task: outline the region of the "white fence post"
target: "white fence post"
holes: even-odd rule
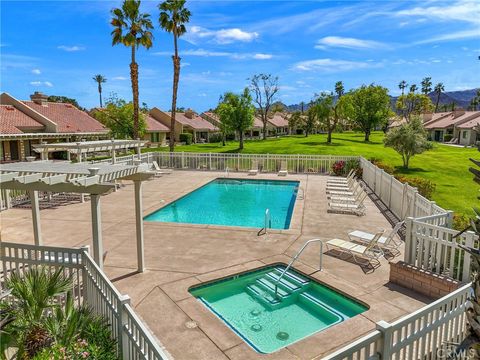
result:
[[[391,324],[383,320],[382,320],[376,323],[376,330],[380,331],[383,335],[382,338],[380,350],[380,354],[379,354],[381,359],[391,359],[392,355],[391,351],[392,337],[393,330]]]
[[[447,217],[445,226],[449,228],[452,228],[453,224],[453,218],[454,212],[450,210],[448,210],[447,213]]]
[[[129,349],[128,338],[125,327],[126,327],[128,318],[126,315],[125,304],[130,304],[130,297],[127,295],[122,295],[118,300],[118,309],[117,307],[118,315],[117,323],[118,331],[118,346],[120,355],[120,358],[125,359],[130,359],[130,355],[128,349]]]
[[[413,263],[412,262],[412,250],[416,247],[412,245],[413,239],[412,233],[413,229],[413,220],[415,220],[411,217],[407,217],[405,220],[406,229],[405,238],[404,260],[404,261],[409,264]]]

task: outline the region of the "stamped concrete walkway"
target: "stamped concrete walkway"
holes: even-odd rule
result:
[[[387,260],[382,259],[380,267],[374,270],[337,257],[335,253],[324,250],[322,271],[318,271],[319,246],[315,244],[306,250],[295,265],[296,269],[368,304],[369,310],[353,318],[318,333],[269,355],[259,354],[252,349],[227,326],[188,293],[188,287],[277,262],[288,263],[305,241],[314,238],[320,238],[325,241],[334,237],[346,238],[349,231],[356,229],[373,232],[383,229],[390,230],[391,226],[371,201],[367,199],[367,215],[363,217],[327,213],[326,177],[315,175],[287,176],[287,179],[300,180],[305,194],[303,199],[297,199],[290,230],[272,231],[266,236],[257,236],[258,229],[181,224],[145,222],[145,256],[148,272],[136,274],[135,218],[133,185],[127,184],[119,191],[102,197],[102,215],[104,248],[108,253],[105,264],[105,272],[121,292],[130,295],[136,311],[175,359],[312,359],[321,357],[374,329],[378,320],[392,321],[424,305],[428,300],[406,290],[388,283],[389,266]],[[45,245],[66,246],[79,246],[91,243],[90,203],[79,203],[41,211],[42,231]],[[144,183],[144,216],[217,177],[223,177],[223,173],[176,171],[172,174]],[[33,243],[31,212],[26,209],[12,209],[1,213],[1,240],[13,242]],[[279,179],[274,175],[258,174],[257,179]],[[246,174],[231,174],[231,177],[245,178]]]

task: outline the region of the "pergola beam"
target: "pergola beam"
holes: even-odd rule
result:
[[[61,175],[57,175],[46,177],[41,178],[39,181],[49,185],[54,185],[56,184],[65,182],[67,179],[67,175],[65,174],[59,174]]]
[[[1,187],[5,189],[16,190],[24,190],[26,191],[31,190],[49,192],[61,193],[65,192],[69,193],[92,194],[103,194],[115,189],[116,184],[110,183],[105,183],[97,184],[86,186],[81,186],[70,183],[58,183],[51,185],[42,181],[38,181],[30,183],[20,183],[13,181],[2,183]]]
[[[12,181],[14,178],[18,176],[18,172],[14,172],[10,173],[0,174],[0,184],[1,184]]]
[[[40,180],[43,176],[43,174],[39,173],[33,173],[35,174],[24,175],[18,176],[13,179],[14,182],[17,182],[21,184],[28,184],[36,182]]]

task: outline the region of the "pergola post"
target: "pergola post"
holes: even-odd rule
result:
[[[115,139],[113,138],[111,139],[112,143],[111,155],[112,159],[112,164],[115,164],[116,162],[116,158],[115,143]]]
[[[94,259],[98,266],[103,270],[103,244],[101,226],[101,214],[100,199],[100,195],[96,194],[92,194],[90,197],[91,207],[92,228],[93,242],[93,247]]]
[[[143,182],[140,180],[134,180],[135,200],[136,229],[137,249],[137,260],[138,272],[144,272],[145,268],[144,251],[144,244],[143,221],[143,209],[142,192],[142,188]]]
[[[137,154],[139,161],[141,158],[141,147],[139,144],[136,149],[137,150]],[[140,138],[137,138],[137,141],[140,141]]]
[[[32,190],[28,190],[29,196],[31,201],[32,215],[32,219],[34,235],[34,242],[36,246],[40,246],[43,245],[42,237],[41,233],[40,214],[39,204],[38,191]]]

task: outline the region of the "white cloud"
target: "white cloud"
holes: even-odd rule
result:
[[[41,82],[43,81],[32,81],[31,80],[30,85],[35,86],[42,86],[53,87],[53,84],[51,82],[47,81]]]
[[[239,28],[233,28],[217,30],[212,30],[198,26],[193,26],[189,28],[189,30],[183,37],[185,40],[194,44],[198,43],[202,39],[206,39],[210,42],[213,42],[219,44],[229,44],[235,42],[250,42],[258,38],[259,34],[256,32],[251,32],[245,31]]]
[[[306,71],[333,72],[349,71],[350,70],[360,69],[377,66],[373,64],[369,63],[356,61],[338,60],[326,58],[322,59],[318,59],[303,61],[294,64],[293,70]]]
[[[436,42],[448,41],[466,39],[471,38],[476,38],[480,37],[480,29],[474,29],[472,30],[467,30],[450,33],[446,33],[442,35],[432,37],[428,39],[421,40],[413,43],[417,45],[429,43]]]
[[[271,59],[274,56],[270,54],[256,53],[258,54],[254,54],[253,57],[254,59],[263,60]]]
[[[82,46],[76,46],[78,45],[71,46],[61,45],[57,47],[58,49],[63,50],[67,52],[71,52],[82,51],[86,49],[86,48]]]
[[[396,12],[395,16],[419,16],[423,18],[431,18],[446,21],[461,21],[478,24],[478,18],[480,15],[480,2],[476,1],[459,1],[455,2],[451,2],[446,6],[434,6],[420,7],[420,6],[409,9],[407,9]]]
[[[334,47],[356,49],[370,49],[385,48],[386,46],[385,44],[375,41],[344,37],[332,36],[328,36],[318,40],[317,44],[314,48],[320,49],[324,49],[327,47]]]
[[[128,78],[123,76],[116,76],[111,78],[113,79],[112,80],[124,81],[129,79]]]
[[[32,71],[31,72],[36,75],[40,75],[41,73],[40,69],[32,69]]]

